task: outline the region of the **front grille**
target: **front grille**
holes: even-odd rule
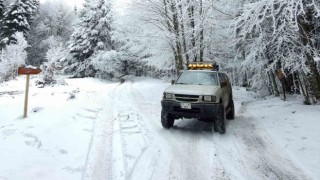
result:
[[[193,113],[197,114],[200,113],[200,109],[198,108],[187,109],[183,109],[179,107],[173,107],[173,110],[177,112]]]
[[[175,96],[176,100],[184,102],[197,102],[199,100],[199,96],[195,95],[189,95],[175,94]]]

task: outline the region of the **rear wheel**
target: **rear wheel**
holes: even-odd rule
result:
[[[229,111],[226,116],[226,118],[231,120],[235,118],[235,114],[234,101],[231,99],[230,99],[228,107]]]
[[[220,133],[220,134],[224,134],[226,131],[226,116],[225,109],[222,103],[219,107],[215,123],[214,124],[214,130]]]
[[[163,111],[161,111],[161,122],[163,127],[167,129],[168,129],[172,127],[173,127],[174,123],[174,118],[172,117],[173,116]]]

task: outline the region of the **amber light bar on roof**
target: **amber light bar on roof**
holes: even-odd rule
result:
[[[206,62],[196,62],[192,63],[189,63],[188,65],[188,69],[191,70],[214,70],[215,68],[215,67],[214,63]]]

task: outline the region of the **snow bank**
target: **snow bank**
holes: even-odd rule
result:
[[[67,80],[67,86],[60,86],[40,88],[36,88],[34,84],[35,79],[32,79],[29,95],[29,104],[28,117],[22,120],[24,97],[25,77],[19,77],[19,79],[0,85],[0,150],[0,179],[45,179],[49,180],[64,179],[81,179],[85,165],[93,128],[93,123],[98,115],[104,103],[104,99],[114,84],[108,83],[93,79],[71,79]]]

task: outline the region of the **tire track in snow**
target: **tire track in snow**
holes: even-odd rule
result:
[[[198,133],[204,130],[197,126],[201,123],[196,122],[188,123],[177,121],[173,130],[158,132],[158,136],[168,139],[165,145],[172,149],[172,159],[170,165],[168,179],[311,179],[289,159],[286,154],[282,154],[283,150],[271,143],[273,142],[266,137],[261,135],[266,133],[261,130],[256,130],[254,126],[250,121],[254,119],[243,116],[247,109],[249,104],[254,100],[248,98],[248,101],[243,102],[239,108],[235,121],[228,121],[227,134],[223,135],[219,135],[215,133],[211,134],[203,134],[197,137]],[[210,150],[214,153],[214,156],[211,154],[202,159],[213,159],[214,163],[211,164],[203,160],[200,162],[196,159],[201,159],[198,156],[204,155],[206,151],[202,151],[197,148],[191,148],[200,146],[205,136],[207,140],[206,144]],[[143,100],[143,96],[135,95],[137,100],[142,108],[147,108],[153,111],[158,109],[159,115],[161,110],[161,106],[154,107],[150,107],[145,103],[146,99]],[[202,173],[198,171],[196,166],[200,166],[206,164],[215,173],[202,176]],[[162,124],[154,122],[150,124],[155,128]],[[190,143],[192,138],[196,139],[194,143]],[[160,115],[157,116],[160,123]],[[191,165],[196,164],[195,167]]]
[[[117,92],[115,97],[116,99],[115,106],[117,115],[118,127],[118,135],[121,142],[121,147],[122,151],[123,161],[124,170],[123,174],[118,174],[118,176],[113,176],[113,179],[151,179],[154,171],[153,167],[157,160],[157,156],[154,156],[158,153],[154,149],[150,148],[152,143],[152,138],[149,133],[144,124],[143,118],[140,114],[140,112],[132,98],[130,91],[131,91],[131,83],[126,82],[120,86],[116,90]]]
[[[162,151],[161,155],[161,159],[159,163],[159,168],[163,168],[160,166],[169,166],[166,173],[168,173],[166,179],[172,179],[176,180],[179,179],[184,180],[193,179],[197,179],[197,173],[191,165],[198,164],[200,163],[193,161],[196,159],[195,156],[198,156],[198,153],[193,153],[191,152],[196,152],[197,147],[197,143],[194,138],[186,138],[186,143],[177,142],[174,137],[164,136],[168,133],[170,133],[163,129],[160,123],[160,111],[159,106],[155,107],[151,104],[148,104],[148,100],[141,96],[136,90],[132,92],[132,97],[134,97],[137,104],[142,111],[143,115],[153,120],[158,118],[158,122],[152,121],[148,121],[148,124],[152,130],[160,128],[161,132],[157,131],[153,131],[157,139],[156,142],[162,142],[160,147],[153,147],[160,150],[162,147],[169,148],[169,153]],[[189,155],[193,154],[193,158]],[[154,179],[160,179],[159,177]],[[170,142],[168,145],[168,140]]]
[[[160,121],[160,114],[161,108],[160,104],[150,103],[151,101],[146,99],[133,89],[131,83],[126,82],[112,91],[113,102],[109,102],[112,110],[110,115],[105,117],[112,120],[114,127],[108,128],[112,133],[103,141],[110,141],[103,146],[110,145],[107,155],[101,161],[97,161],[108,165],[91,167],[98,168],[94,172],[101,171],[91,179],[115,179],[179,179],[183,180],[188,179],[309,179],[283,152],[280,148],[273,144],[264,131],[255,127],[251,118],[243,115],[248,107],[248,103],[243,103],[234,121],[228,121],[227,133],[223,135],[207,131],[205,124],[194,120],[177,121],[173,130],[163,130]],[[90,165],[85,169],[90,169]]]
[[[306,175],[302,170],[295,165],[293,161],[290,160],[288,155],[279,147],[275,146],[271,139],[268,138],[268,136],[264,135],[266,133],[260,131],[258,134],[254,125],[247,122],[243,121],[244,122],[242,127],[247,127],[247,130],[240,132],[240,136],[243,142],[247,147],[246,161],[256,173],[260,175],[261,179],[312,179]]]
[[[112,153],[112,141],[113,135],[112,135],[114,119],[112,117],[114,109],[111,105],[113,102],[114,90],[113,92],[114,87],[111,87],[111,89],[108,93],[108,97],[106,99],[107,103],[101,111],[86,110],[90,111],[97,112],[97,114],[93,124],[92,131],[91,139],[85,165],[85,168],[82,175],[82,179],[85,180],[98,179],[96,180],[103,179],[110,179],[112,176],[111,155]]]
[[[250,168],[252,174],[256,174],[259,179],[280,179],[278,180],[287,179],[311,179],[291,160],[289,155],[285,154],[285,150],[281,149],[281,147],[276,146],[268,136],[268,135],[263,129],[259,129],[253,124],[254,120],[252,117],[248,117],[244,115],[249,105],[250,101],[241,104],[238,113],[238,117],[234,120],[240,122],[236,125],[241,127],[235,132],[235,136],[241,140],[246,147],[244,154],[244,163],[248,166],[245,168]]]
[[[208,124],[196,121],[197,120],[185,120],[189,123],[185,123],[185,121],[177,120],[173,129],[169,130],[163,129],[160,122],[160,116],[161,106],[159,104],[151,103],[148,104],[149,99],[145,99],[139,92],[138,90],[133,91],[135,99],[139,105],[139,109],[147,109],[147,111],[141,111],[148,119],[157,120],[156,122],[150,120],[148,124],[152,130],[158,129],[158,131],[153,131],[155,137],[158,141],[163,143],[162,146],[166,148],[168,152],[162,153],[161,162],[158,162],[159,166],[164,163],[169,163],[169,169],[167,169],[167,175],[166,179],[182,180],[195,179],[217,179],[218,176],[221,179],[220,172],[225,174],[223,179],[229,179],[221,165],[221,162],[216,160],[215,153],[216,148],[212,142],[215,134],[211,131],[212,127],[212,124]],[[169,159],[169,162],[167,162],[163,159]],[[146,91],[150,91],[148,88]]]

